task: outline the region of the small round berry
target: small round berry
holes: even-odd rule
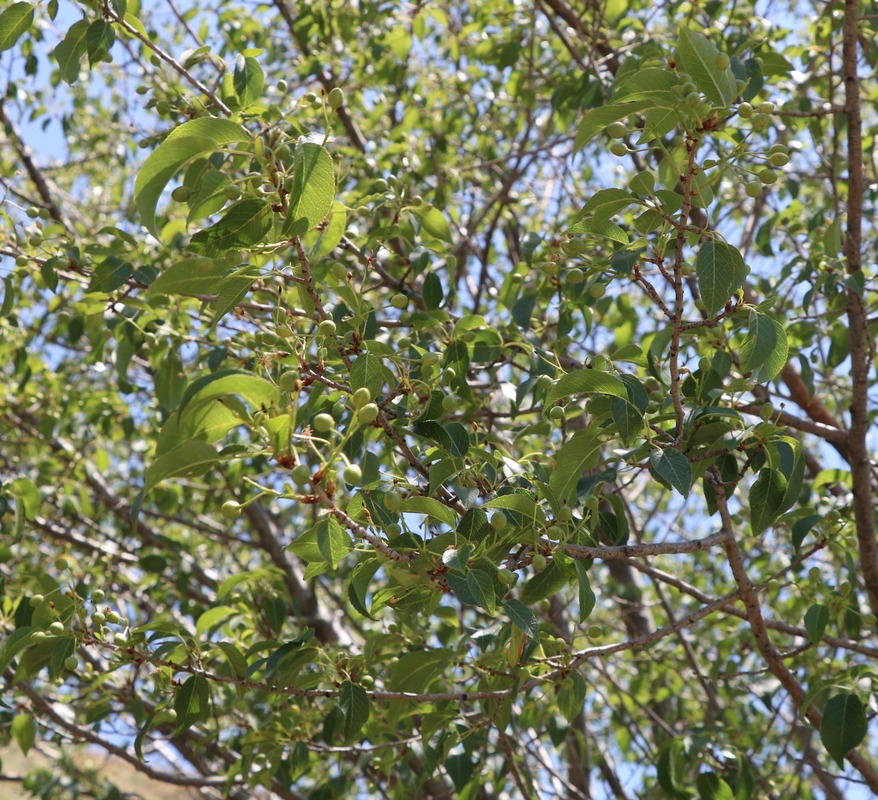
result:
[[[29,600],[29,605],[32,609],[36,609],[44,605],[45,599],[42,594],[36,594],[31,596]]]
[[[234,500],[229,500],[224,502],[221,508],[221,515],[224,519],[231,520],[237,519],[241,515],[242,507],[240,503]]]
[[[301,463],[297,465],[292,469],[291,476],[294,482],[301,487],[309,483],[311,478],[311,472],[309,468],[306,464]]]
[[[759,173],[759,177],[760,181],[764,184],[772,184],[776,182],[778,178],[777,173],[773,170],[769,168],[764,168]]]
[[[589,288],[589,293],[593,298],[598,299],[604,296],[606,292],[606,285],[598,283],[594,283]]]
[[[374,403],[368,403],[361,408],[360,408],[357,414],[357,418],[360,424],[371,424],[377,419],[379,412],[378,406]]]
[[[79,663],[77,658],[73,654],[64,659],[64,666],[66,670],[71,671],[75,671],[78,667]]]
[[[356,390],[352,396],[352,401],[354,409],[361,409],[371,401],[372,397],[371,392],[368,387],[361,387]]]
[[[118,632],[114,634],[113,641],[115,645],[120,646],[126,646],[128,643],[127,637],[122,632]]]
[[[298,387],[299,381],[299,376],[297,372],[293,371],[286,371],[279,376],[278,383],[281,390],[287,392],[295,391]]]
[[[753,106],[748,102],[742,102],[738,107],[738,115],[743,119],[749,119],[753,116],[754,110]]]
[[[567,282],[572,285],[578,285],[584,282],[584,273],[582,269],[575,267],[567,270],[566,275]]]
[[[775,110],[775,104],[770,101],[766,101],[759,104],[756,109],[759,113],[766,114],[772,114]]]
[[[96,611],[91,615],[92,622],[96,625],[103,625],[106,621],[106,614],[100,611]]]
[[[358,485],[361,483],[363,475],[361,467],[355,464],[350,464],[344,469],[343,477],[346,484],[353,485]]]
[[[397,513],[402,509],[403,503],[403,498],[398,492],[386,492],[383,497],[383,503],[385,508],[392,513]]]
[[[789,156],[783,153],[778,152],[770,155],[769,160],[772,165],[776,167],[782,167],[788,164],[790,160]]]
[[[94,589],[91,594],[91,598],[93,602],[98,603],[102,602],[105,598],[105,594],[104,590],[100,589]]]
[[[63,557],[59,557],[55,559],[54,564],[55,568],[60,571],[68,570],[69,565],[68,561]]]
[[[345,95],[343,89],[336,87],[329,92],[327,99],[328,104],[331,109],[336,110],[345,104]]]
[[[497,532],[502,531],[506,526],[508,521],[504,512],[498,510],[498,511],[493,512],[489,520],[490,527]]]
[[[324,336],[331,336],[335,335],[337,328],[336,323],[331,319],[325,319],[320,322],[318,329],[319,333]]]
[[[540,553],[536,553],[532,559],[532,564],[535,570],[540,571],[544,570],[548,564],[546,556]]]
[[[616,156],[619,157],[627,155],[629,152],[628,146],[621,142],[615,142],[609,148],[611,153]]]
[[[63,623],[59,621],[54,621],[49,627],[49,633],[53,635],[60,635],[64,633],[65,628]]]
[[[623,138],[628,132],[627,126],[622,121],[617,121],[608,125],[606,129],[607,134],[612,138],[617,139]]]
[[[731,60],[729,56],[724,53],[718,53],[715,58],[715,66],[717,70],[724,71],[729,68]]]
[[[745,191],[748,196],[754,198],[759,198],[762,194],[762,184],[757,181],[750,181],[745,184]]]
[[[515,584],[518,576],[511,570],[507,568],[502,568],[498,570],[498,578],[501,584],[508,586],[511,586]]]
[[[314,417],[313,426],[316,431],[323,433],[330,431],[334,427],[335,421],[331,415],[327,413],[319,413]]]
[[[390,304],[395,308],[401,310],[405,309],[408,305],[408,300],[407,295],[400,293],[394,295],[391,299]]]
[[[188,201],[192,195],[192,191],[189,187],[183,186],[177,186],[172,192],[171,196],[174,201],[182,203]]]
[[[560,421],[565,418],[565,414],[564,409],[560,406],[553,406],[549,413],[549,418],[555,421]]]

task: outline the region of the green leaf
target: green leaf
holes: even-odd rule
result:
[[[230,268],[224,260],[214,260],[201,257],[199,258],[188,258],[174,263],[157,278],[149,287],[147,291],[147,295],[210,295],[216,292],[218,282],[222,280]]]
[[[32,715],[26,712],[22,712],[13,718],[11,724],[11,733],[13,738],[25,756],[33,746],[36,738],[36,724]]]
[[[673,448],[669,448],[662,450],[655,450],[651,452],[649,458],[650,464],[657,474],[686,498],[690,490],[692,481],[692,468],[688,459],[680,451]]]
[[[238,396],[256,409],[267,410],[280,405],[280,393],[279,388],[267,380],[253,373],[240,370],[224,370],[200,377],[189,385],[180,402],[179,412],[181,417],[190,405],[194,408],[201,404],[217,398],[232,396]]]
[[[561,682],[558,692],[558,706],[564,718],[571,723],[584,707],[587,690],[587,683],[578,670],[574,670]]]
[[[0,52],[10,49],[15,45],[17,41],[32,25],[34,17],[34,9],[30,2],[17,2],[5,9],[0,15]]]
[[[343,715],[343,732],[345,740],[349,741],[357,735],[369,718],[370,712],[370,702],[367,692],[360,686],[354,684],[347,679],[340,685],[338,700],[338,707]]]
[[[574,141],[574,151],[580,150],[611,123],[621,120],[626,119],[633,114],[652,105],[647,99],[629,103],[616,103],[592,109],[587,112],[580,123]]]
[[[472,569],[467,572],[466,577],[467,586],[477,605],[486,610],[490,615],[494,614],[496,606],[496,598],[494,585],[492,579],[484,570],[478,569]]]
[[[749,329],[740,350],[741,360],[740,367],[742,372],[752,372],[752,379],[757,382],[769,381],[775,378],[785,366],[788,356],[788,343],[786,333],[782,325],[770,316],[753,308],[749,316]]]
[[[599,370],[583,368],[569,372],[556,381],[552,386],[546,400],[546,405],[551,405],[562,399],[578,394],[588,394],[593,393],[611,395],[627,400],[629,396],[625,385],[618,377]]]
[[[434,272],[430,272],[425,275],[422,287],[422,299],[426,310],[434,310],[439,308],[444,298],[444,293],[441,281],[438,275]]]
[[[371,396],[373,400],[381,396],[384,383],[383,365],[381,359],[374,355],[367,353],[358,357],[353,363],[350,375],[350,384],[352,389],[356,390],[364,387],[369,389]]]
[[[88,29],[86,36],[86,48],[90,67],[101,61],[115,42],[116,36],[112,24],[102,19],[99,19],[92,22]]]
[[[553,560],[545,569],[531,577],[521,592],[521,602],[527,605],[532,605],[560,591],[567,584],[567,577]]]
[[[388,689],[392,691],[405,692],[423,692],[427,691],[431,683],[451,662],[453,656],[450,650],[441,648],[432,650],[415,651],[403,654],[389,669]]]
[[[434,498],[419,496],[413,496],[406,499],[403,504],[402,509],[403,513],[423,514],[431,517],[451,527],[455,527],[457,519],[455,512],[450,508]]]
[[[735,800],[735,796],[729,784],[713,771],[699,774],[696,781],[696,785],[699,792],[700,800]]]
[[[304,143],[296,148],[293,166],[293,182],[289,196],[289,208],[284,228],[284,235],[291,237],[301,236],[326,218],[332,207],[335,191],[335,181],[332,160],[325,148],[314,143]]]
[[[255,282],[261,275],[259,268],[249,265],[245,265],[222,279],[217,288],[217,298],[214,309],[214,313],[211,324],[216,325],[221,318],[236,307],[246,296]]]
[[[144,488],[144,492],[148,492],[163,480],[172,477],[194,477],[204,474],[219,458],[217,451],[212,446],[201,441],[191,440],[182,443],[175,448],[155,459],[146,471]]]
[[[826,605],[814,604],[809,607],[804,617],[804,622],[809,641],[814,645],[818,645],[821,640],[830,619],[830,612]]]
[[[589,220],[594,224],[598,225],[605,222],[620,210],[638,201],[629,191],[617,188],[599,190],[589,199],[574,219],[574,224],[582,220]]]
[[[587,565],[580,560],[575,560],[574,563],[577,575],[579,586],[579,622],[582,623],[591,615],[596,603],[596,598],[590,584]]]
[[[369,559],[357,565],[352,574],[348,589],[348,597],[355,609],[361,614],[367,617],[372,617],[366,605],[368,587],[372,578],[381,567],[381,562],[376,559]]]
[[[196,623],[196,629],[199,634],[203,635],[207,632],[227,619],[240,613],[236,608],[229,606],[216,606],[207,610],[200,615]]]
[[[143,223],[151,233],[157,236],[155,213],[157,203],[168,182],[188,163],[199,157],[213,154],[220,146],[248,139],[247,131],[238,124],[228,120],[205,117],[189,121],[174,129],[144,163],[137,175],[135,182],[134,201]]]
[[[735,247],[719,241],[709,241],[700,248],[695,261],[695,269],[699,290],[705,305],[707,313],[713,315],[720,311],[733,294],[744,282],[747,272],[743,257]]]
[[[446,218],[438,208],[428,205],[414,207],[412,211],[419,220],[421,224],[421,232],[427,234],[429,238],[436,239],[451,244],[453,243],[453,238],[450,226]]]
[[[245,249],[261,242],[271,227],[274,213],[269,203],[255,198],[240,201],[230,207],[219,221],[213,225],[194,234],[189,242],[189,249],[207,256],[218,256],[230,250]]]
[[[561,502],[568,500],[578,481],[590,469],[596,466],[601,458],[599,450],[602,443],[595,433],[589,429],[577,431],[561,448],[556,455],[556,463],[549,479],[549,486]]]
[[[58,64],[61,77],[65,82],[72,85],[79,77],[81,59],[86,50],[86,39],[90,26],[89,22],[83,19],[78,21],[71,26],[66,35],[53,52],[53,57]]]
[[[304,533],[297,536],[287,549],[307,563],[327,563],[334,569],[338,564],[352,549],[351,539],[334,517],[322,517],[314,526]]]
[[[504,602],[502,607],[508,617],[513,624],[533,641],[539,641],[540,633],[538,622],[535,615],[528,606],[516,599],[510,598]]]
[[[245,656],[236,646],[229,642],[221,641],[215,643],[218,648],[224,653],[232,669],[234,676],[239,679],[244,679],[247,675],[247,662]]]
[[[629,237],[619,225],[609,221],[603,221],[585,220],[577,223],[568,228],[566,233],[571,234],[579,234],[586,233],[607,238],[625,245],[629,244]]]
[[[191,675],[183,684],[176,689],[174,699],[174,706],[177,716],[177,722],[176,735],[182,733],[196,724],[205,720],[209,717],[209,689],[207,680],[201,675]]]
[[[622,443],[627,447],[632,445],[639,437],[643,430],[643,419],[641,413],[630,403],[620,398],[613,397],[611,404],[611,411],[613,420]]]
[[[862,742],[867,734],[867,722],[864,708],[859,698],[849,692],[842,692],[829,700],[824,707],[820,730],[821,740],[826,750],[839,766],[843,766],[845,755]]]
[[[317,232],[312,244],[309,238],[309,257],[313,262],[331,254],[341,241],[346,229],[347,213],[343,204],[334,199],[330,213],[325,224]]]
[[[116,256],[110,255],[96,266],[86,291],[91,292],[109,293],[117,290],[130,278],[134,271],[131,263]]]
[[[660,786],[668,796],[677,800],[686,800],[691,797],[691,793],[687,788],[687,773],[684,746],[682,739],[673,739],[664,743],[660,746],[657,767],[657,778]]]
[[[233,78],[233,86],[242,107],[247,108],[261,98],[264,85],[264,72],[258,61],[254,58],[249,56],[237,56]]]
[[[758,534],[774,523],[782,511],[787,487],[787,481],[783,473],[776,469],[768,468],[762,468],[749,493],[751,528],[754,535]]]
[[[718,49],[702,34],[681,25],[679,29],[679,42],[676,54],[677,63],[691,78],[696,87],[713,103],[720,106],[728,105],[734,97],[736,92],[735,80],[730,69],[721,70],[716,67],[716,58],[719,53]]]
[[[18,653],[29,645],[34,628],[29,626],[20,627],[13,631],[9,636],[5,636],[0,642],[0,672],[4,672]]]

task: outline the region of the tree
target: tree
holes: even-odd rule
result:
[[[217,797],[855,798],[878,792],[874,737],[878,588],[874,462],[874,119],[875,19],[856,3],[491,2],[402,4],[340,0],[322,3],[14,2],[0,13],[3,222],[0,323],[2,594],[3,735],[21,748],[86,743],[116,755],[150,777]],[[33,797],[122,797],[109,782],[68,763],[66,783],[39,769],[18,777]]]

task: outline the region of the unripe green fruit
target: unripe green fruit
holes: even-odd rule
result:
[[[139,84],[135,90],[138,95],[144,95],[148,93],[150,89],[150,87],[144,84]]]
[[[442,401],[442,408],[444,413],[449,414],[454,412],[458,409],[458,404],[457,400],[454,396],[450,395],[446,395]]]
[[[718,53],[715,58],[715,67],[719,70],[724,71],[729,68],[730,64],[730,58],[727,54],[723,53]]]
[[[761,132],[765,131],[770,123],[770,117],[763,113],[755,113],[751,122],[752,129],[756,132]]]
[[[299,381],[299,376],[297,372],[290,370],[281,374],[278,380],[279,387],[282,391],[289,392],[295,391]]]
[[[331,109],[336,110],[345,104],[345,98],[344,91],[338,87],[334,87],[329,93],[327,99],[328,104]]]
[[[762,186],[760,182],[756,181],[750,181],[745,184],[745,191],[748,196],[754,198],[759,198],[762,194]]]
[[[554,261],[549,261],[547,262],[543,262],[540,266],[541,271],[547,276],[550,277],[556,276],[559,272],[560,268],[558,263]]]
[[[224,187],[223,192],[226,198],[230,200],[236,200],[241,196],[242,192],[241,188],[235,184],[230,184]]]
[[[607,126],[606,131],[611,138],[617,139],[621,139],[627,134],[628,130],[627,126],[622,121],[616,121]]]
[[[50,634],[55,635],[60,635],[64,633],[65,628],[63,623],[59,621],[55,621],[50,625],[49,630]]]
[[[592,369],[604,371],[611,365],[607,358],[601,355],[595,355],[590,362],[590,366]]]
[[[571,521],[573,517],[573,512],[571,508],[567,506],[563,506],[560,510],[558,514],[558,520],[563,523],[567,523]]]
[[[35,609],[41,607],[45,602],[45,597],[41,594],[37,594],[32,596],[29,600],[29,604],[30,608]]]
[[[690,109],[694,109],[701,101],[701,95],[696,91],[687,94],[684,99],[686,104]]]
[[[300,463],[295,466],[291,472],[291,476],[293,480],[297,485],[302,486],[306,485],[310,482],[311,472],[309,468],[306,464]]]
[[[694,273],[694,269],[693,265],[685,261],[681,266],[681,273],[684,277],[690,275]]]
[[[38,630],[33,632],[31,636],[32,641],[36,642],[45,640],[47,638],[47,634],[43,631]]]
[[[156,103],[156,108],[157,112],[161,115],[166,115],[170,113],[171,109],[170,103],[165,100],[161,100]]]
[[[280,338],[285,339],[289,338],[293,336],[293,330],[289,325],[285,324],[280,324],[275,327],[275,334]]]
[[[766,421],[770,420],[774,413],[774,409],[772,403],[764,403],[760,409],[759,415],[762,420]]]
[[[229,500],[224,502],[221,508],[221,515],[224,519],[231,520],[238,518],[241,514],[241,504],[234,500]]]
[[[21,255],[16,258],[16,265],[20,267],[24,267],[28,265],[30,260],[27,256]]]
[[[29,237],[28,242],[32,247],[38,247],[42,244],[43,240],[42,236],[38,234],[34,234]]]
[[[307,92],[302,98],[304,102],[309,103],[313,103],[318,100],[318,96],[313,92]]]
[[[106,617],[105,613],[99,611],[95,611],[91,616],[92,622],[96,625],[102,625],[106,621]]]
[[[711,370],[712,366],[712,361],[709,357],[705,356],[699,360],[699,368],[701,372],[705,374]]]
[[[553,406],[549,413],[549,418],[555,421],[562,421],[565,417],[565,413],[563,408],[559,406]]]
[[[352,485],[358,485],[361,483],[363,475],[361,467],[355,464],[350,464],[344,469],[343,478],[346,483]]]
[[[659,388],[650,392],[649,399],[657,403],[661,403],[664,399],[665,395]]]
[[[334,336],[337,330],[337,324],[331,319],[325,319],[320,322],[318,329],[319,333],[324,336]]]
[[[314,417],[313,426],[315,430],[322,433],[330,431],[334,427],[335,421],[331,415],[327,413],[319,413]]]
[[[95,603],[99,603],[103,601],[105,597],[105,592],[100,589],[94,589],[91,594],[91,598]]]
[[[501,511],[494,511],[489,519],[490,527],[496,532],[502,531],[506,526],[508,521],[506,515]]]
[[[63,557],[59,557],[54,560],[54,565],[57,570],[62,571],[68,569],[69,565],[67,560]]]
[[[769,168],[764,168],[758,173],[760,181],[764,184],[772,184],[776,182],[778,178],[777,173]]]
[[[72,655],[65,658],[64,662],[64,666],[66,670],[71,671],[75,671],[77,668],[79,663],[77,657]]]
[[[778,152],[777,153],[771,154],[769,158],[769,162],[776,167],[782,167],[788,164],[790,160],[788,155]]]
[[[192,191],[189,187],[180,185],[172,191],[171,197],[176,202],[186,202],[192,196]]]
[[[766,101],[759,104],[756,109],[759,113],[766,114],[772,114],[775,110],[775,104],[770,101]]]
[[[532,564],[535,570],[540,571],[544,570],[548,564],[546,556],[540,553],[536,553],[532,559]]]
[[[387,510],[393,513],[397,513],[402,509],[403,503],[403,499],[401,495],[396,492],[386,492],[383,497],[383,504]]]
[[[380,193],[386,192],[388,190],[389,186],[388,182],[383,178],[379,178],[374,181],[371,188],[373,192]]]
[[[502,568],[498,570],[498,578],[502,585],[513,586],[517,579],[517,575],[511,570],[507,568]]]
[[[596,625],[592,625],[587,628],[586,634],[588,638],[593,639],[601,638],[603,635],[603,630],[601,626]]]
[[[566,278],[568,283],[572,285],[580,285],[584,280],[584,272],[579,268],[570,268],[566,273]]]
[[[821,580],[822,575],[821,570],[817,567],[811,567],[808,574],[810,580],[815,582]]]
[[[360,409],[370,402],[372,398],[370,390],[366,387],[361,387],[356,390],[352,396],[352,401],[354,409]]]
[[[288,83],[285,79],[281,79],[277,81],[276,87],[279,93],[283,94],[288,91]]]
[[[554,384],[552,379],[549,375],[543,374],[537,378],[535,384],[535,388],[543,390],[547,390]]]
[[[748,102],[742,102],[738,107],[738,114],[740,118],[745,119],[749,119],[753,116],[754,110],[752,105]]]
[[[368,403],[357,411],[357,419],[360,424],[371,424],[377,419],[379,412],[378,406],[374,403]]]
[[[402,533],[402,529],[400,525],[396,523],[392,523],[384,527],[386,536],[391,539],[398,536]],[[379,556],[380,559],[380,553]]]
[[[629,153],[629,147],[623,143],[619,142],[615,142],[609,148],[611,153],[616,156],[619,157],[623,156]]]
[[[39,215],[39,209],[35,207],[29,207],[26,212],[27,216],[32,219],[36,219]]]
[[[561,538],[563,532],[560,526],[556,525],[550,525],[546,530],[546,536],[550,539],[556,540]]]
[[[594,283],[589,288],[589,293],[592,298],[598,299],[604,296],[606,292],[606,285],[598,283]]]
[[[126,646],[128,642],[126,637],[122,632],[118,632],[114,635],[113,640],[114,644],[118,646]]]
[[[397,293],[392,297],[390,302],[393,307],[401,310],[406,308],[408,304],[408,299],[406,295],[401,293]]]

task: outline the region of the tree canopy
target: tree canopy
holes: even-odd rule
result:
[[[8,3],[0,13],[0,192],[0,665],[4,683],[0,741],[57,754],[78,743],[112,754],[153,779],[217,798],[701,798],[858,798],[877,795],[878,540],[876,534],[875,415],[876,19],[865,2],[572,0],[244,2],[237,0],[38,0]],[[3,776],[36,798],[125,798],[127,788],[61,757],[56,765]]]

